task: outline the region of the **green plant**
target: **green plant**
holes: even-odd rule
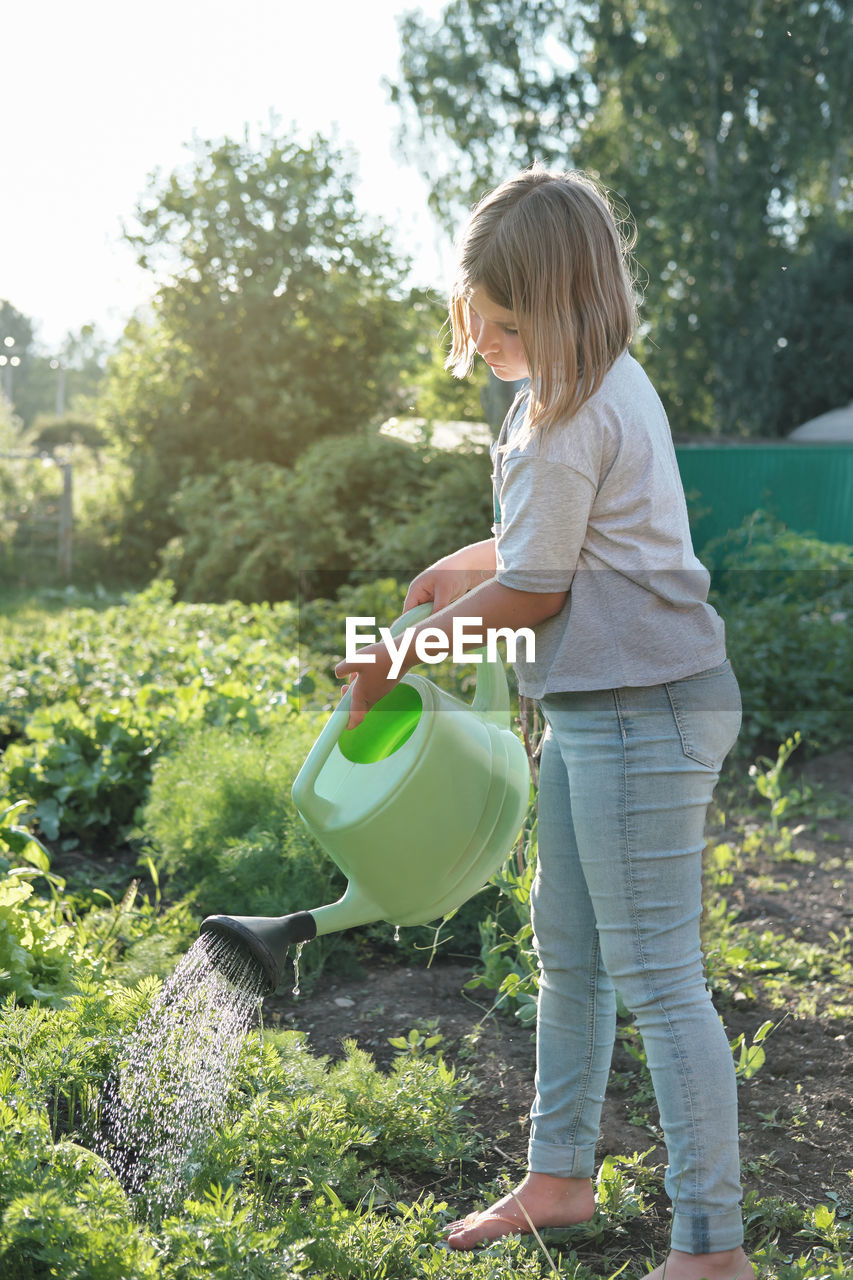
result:
[[[744,1198],[744,1219],[748,1250],[760,1276],[766,1275],[777,1280],[847,1280],[850,1274],[851,1236],[849,1214],[836,1204],[819,1203],[811,1207],[803,1207],[778,1197],[766,1196],[751,1190]],[[790,1240],[802,1240],[806,1246],[798,1250],[783,1245],[779,1240],[782,1233]]]
[[[13,993],[21,1002],[42,1001],[57,1004],[73,986],[74,962],[73,930],[63,919],[57,890],[63,888],[63,880],[51,874],[49,855],[43,844],[17,819],[32,808],[30,800],[21,800],[0,810],[0,992]],[[53,894],[49,901],[34,896],[33,878],[43,878]]]
[[[157,864],[170,878],[172,890],[190,894],[200,910],[213,910],[225,903],[237,914],[275,914],[318,906],[339,895],[342,885],[340,873],[309,836],[290,798],[291,785],[317,733],[317,722],[305,717],[283,727],[250,734],[231,728],[203,728],[187,735],[173,751],[155,764],[149,798],[140,819],[153,846]]]
[[[330,1068],[329,1081],[344,1100],[351,1115],[371,1136],[371,1156],[391,1169],[423,1172],[445,1168],[470,1154],[473,1145],[463,1125],[466,1084],[439,1055],[403,1055],[396,1057],[387,1076],[378,1071],[371,1057],[347,1040],[345,1060]]]
[[[438,1047],[445,1037],[438,1030],[438,1018],[426,1021],[423,1028],[414,1027],[404,1036],[389,1037],[388,1043],[397,1051],[399,1057],[421,1057]]]
[[[289,709],[304,692],[298,654],[298,610],[290,603],[273,606],[232,603],[217,605],[172,604],[173,584],[158,579],[143,591],[98,606],[82,604],[76,593],[58,593],[42,593],[31,607],[0,615],[0,633],[5,659],[0,675],[0,740],[23,736],[28,720],[38,708],[74,701],[83,711],[140,702],[140,691],[149,708],[164,704],[179,726],[197,714],[213,724],[246,715],[250,707],[257,716]],[[329,679],[323,693],[332,692]]]
[[[529,898],[535,874],[537,845],[537,826],[533,816],[527,830],[511,856],[493,880],[501,892],[496,910],[480,922],[481,967],[465,986],[470,989],[482,986],[496,993],[490,1013],[497,1009],[512,1010],[523,1024],[530,1026],[535,1022],[538,998],[538,967],[529,915]]]
[[[432,1176],[474,1149],[463,1109],[466,1087],[438,1057],[406,1057],[386,1077],[366,1054],[347,1044],[345,1060],[333,1067],[307,1053],[303,1036],[284,1032],[268,1033],[261,1045],[255,1032],[247,1036],[230,1097],[231,1115],[199,1153],[189,1197],[180,1211],[158,1224],[135,1224],[129,1201],[108,1164],[96,1153],[104,1087],[123,1055],[123,1039],[152,1005],[159,985],[151,979],[133,989],[94,982],[58,1010],[21,1008],[9,1000],[0,1012],[0,1253],[7,1275],[28,1276],[26,1268],[55,1262],[61,1248],[67,1253],[63,1275],[102,1275],[108,1280],[127,1274],[147,1276],[149,1259],[157,1257],[167,1278],[213,1274],[269,1276],[300,1274],[303,1248],[319,1267],[327,1251],[342,1258],[348,1249],[368,1259],[372,1240],[397,1253],[385,1196],[376,1194],[377,1165],[385,1179],[419,1170]],[[422,1236],[433,1220],[414,1208],[396,1211]],[[102,1271],[90,1260],[100,1248]]]
[[[839,609],[853,604],[853,547],[844,543],[829,543],[809,534],[794,531],[765,511],[758,509],[743,520],[740,526],[706,545],[702,554],[707,563],[713,567],[713,591],[728,603],[757,603],[772,597],[794,604],[808,606],[825,599]]]
[[[13,798],[28,795],[35,803],[35,817],[47,840],[66,843],[124,841],[132,830],[137,810],[147,796],[152,762],[188,728],[196,724],[258,726],[288,720],[308,690],[321,683],[321,696],[332,689],[330,674],[311,683],[296,654],[297,618],[291,606],[273,610],[243,606],[172,606],[169,584],[158,583],[146,592],[104,610],[74,609],[56,616],[42,612],[6,627],[0,617],[0,639],[7,640],[9,667],[0,674],[0,733],[8,740],[0,771]]]
[[[251,1205],[241,1204],[234,1187],[213,1183],[200,1198],[186,1198],[181,1215],[167,1218],[161,1227],[167,1273],[176,1280],[207,1280],[212,1275],[237,1280],[291,1280],[303,1270],[304,1254],[300,1244],[286,1242],[288,1224],[258,1224]]]
[[[35,800],[34,813],[47,838],[53,841],[109,832],[123,839],[133,822],[136,807],[145,792],[150,771],[150,756],[159,744],[155,729],[144,730],[139,723],[139,712],[129,706],[99,709],[94,715],[84,713],[73,701],[38,709],[28,721],[25,741],[12,743],[5,752],[4,769],[8,787],[14,794],[27,793]]]
[[[705,548],[702,555],[714,566],[712,600],[726,620],[727,648],[743,690],[744,720],[736,752],[741,757],[788,738],[797,730],[809,749],[830,750],[850,742],[850,718],[847,710],[853,698],[853,628],[848,624],[853,610],[853,546],[827,543],[792,531],[759,510],[728,535]]]
[[[6,853],[16,858],[21,858],[43,871],[49,871],[49,854],[47,849],[19,819],[32,810],[33,806],[30,798],[23,798],[0,811],[0,858],[7,862]]]
[[[775,762],[762,755],[749,769],[749,774],[759,795],[768,800],[770,807],[770,816],[771,830],[778,834],[780,827],[780,821],[795,799],[797,804],[803,804],[805,797],[800,793],[784,788],[782,777],[783,771],[790,757],[801,743],[802,735],[797,731],[779,746]]]
[[[7,1280],[28,1280],[35,1276],[61,1275],[69,1280],[124,1280],[129,1274],[143,1280],[159,1276],[158,1251],[153,1242],[143,1240],[139,1231],[130,1220],[118,1189],[111,1198],[105,1192],[103,1181],[93,1173],[71,1198],[65,1186],[47,1188],[17,1195],[6,1208],[0,1239],[0,1265]]]
[[[654,1153],[655,1148],[651,1147],[642,1153],[634,1152],[632,1156],[606,1156],[600,1166],[596,1179],[598,1212],[619,1220],[625,1220],[636,1216],[646,1211],[648,1194],[655,1189],[660,1170],[658,1166],[651,1166],[646,1163],[648,1157]]]
[[[768,1019],[756,1031],[750,1044],[747,1044],[745,1035],[742,1031],[730,1045],[732,1052],[737,1055],[735,1070],[738,1079],[749,1080],[763,1067],[766,1059],[763,1043],[775,1028],[775,1024]]]

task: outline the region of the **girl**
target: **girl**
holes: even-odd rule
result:
[[[644,1042],[668,1151],[667,1190],[673,1204],[671,1253],[647,1279],[724,1280],[753,1276],[742,1246],[735,1078],[731,1052],[705,983],[700,945],[701,869],[705,817],[721,767],[741,724],[738,686],[725,655],[723,622],[706,602],[709,576],[692,551],[685,502],[665,412],[651,384],[628,350],[636,321],[629,254],[605,195],[584,175],[548,172],[536,167],[505,182],[475,207],[463,236],[450,304],[452,346],[447,366],[461,377],[479,352],[501,380],[530,379],[507,415],[494,455],[495,523],[492,537],[447,556],[413,579],[404,608],[432,600],[435,612],[423,626],[448,629],[456,616],[481,618],[483,627],[535,628],[535,661],[515,664],[521,693],[539,700],[546,720],[538,790],[538,867],[530,906],[540,969],[536,1077],[526,1178],[492,1208],[452,1224],[447,1245],[462,1250],[513,1232],[578,1223],[592,1216],[594,1152],[615,1034],[617,992],[633,1015]],[[353,680],[351,727],[391,688],[388,651],[377,643],[335,669]]]

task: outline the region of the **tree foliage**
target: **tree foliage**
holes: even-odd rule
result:
[[[68,333],[60,348],[47,350],[37,341],[35,323],[6,300],[0,300],[0,386],[13,406],[15,414],[27,429],[49,416],[55,421],[73,407],[76,420],[91,418],[91,408],[87,401],[98,392],[108,349],[107,344],[94,325],[85,325],[76,333]],[[54,438],[42,446],[39,429],[35,438],[35,448],[48,450],[57,442]]]
[[[384,231],[371,227],[356,213],[345,159],[319,137],[307,146],[265,134],[257,150],[247,139],[201,145],[188,172],[177,172],[151,192],[139,212],[140,229],[132,235],[142,266],[172,265],[172,278],[160,291],[156,312],[161,325],[191,358],[191,367],[182,372],[187,398],[180,440],[196,467],[236,457],[290,463],[310,439],[347,432],[372,420],[393,398],[393,362],[405,344],[400,301],[403,270]]]
[[[137,226],[129,235],[142,266],[156,272],[161,282],[150,320],[134,320],[112,365],[105,401],[105,424],[134,472],[133,517],[143,523],[150,548],[157,548],[174,528],[166,514],[169,497],[184,476],[212,473],[230,461],[268,462],[289,467],[310,442],[361,430],[397,406],[399,368],[409,339],[403,285],[404,265],[394,254],[386,230],[370,225],[356,212],[345,158],[319,137],[306,146],[268,131],[256,146],[248,137],[196,144],[189,166],[153,182],[137,213]]]
[[[537,161],[592,170],[628,205],[639,227],[639,256],[648,279],[646,361],[669,403],[677,430],[737,431],[741,425],[755,311],[770,280],[829,225],[851,226],[849,91],[853,31],[838,0],[693,0],[600,0],[595,4],[510,0],[452,0],[437,23],[415,13],[404,18],[401,78],[393,93],[403,112],[403,136],[432,180],[434,205],[457,220],[462,207],[513,169]],[[778,425],[765,418],[764,431]]]
[[[853,237],[836,228],[830,228],[814,241],[807,252],[792,259],[790,266],[777,272],[755,307],[750,340],[742,359],[741,385],[745,394],[740,416],[746,427],[759,432],[766,421],[774,423],[780,434],[785,434],[812,418],[848,403],[853,396],[853,370],[849,356],[850,336],[853,332]]]

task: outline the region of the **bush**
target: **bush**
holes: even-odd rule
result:
[[[712,599],[726,620],[728,650],[741,684],[745,718],[737,750],[742,757],[773,747],[799,729],[808,747],[828,751],[852,742],[850,711],[853,695],[853,547],[829,543],[792,531],[762,512],[756,512],[741,527],[709,546],[706,559],[715,566]]]
[[[171,878],[171,892],[190,893],[199,911],[257,915],[277,915],[320,906],[339,897],[345,885],[338,871],[309,835],[290,798],[291,785],[319,729],[314,719],[300,718],[279,729],[249,735],[233,729],[202,729],[191,734],[169,755],[155,764],[149,798],[142,814],[143,826],[154,845],[156,862]]]
[[[328,595],[364,570],[408,580],[428,563],[464,544],[487,536],[492,517],[488,454],[481,452],[439,452],[382,436],[359,433],[309,447],[291,468],[247,461],[227,463],[216,475],[195,477],[185,482],[174,501],[174,513],[182,532],[161,552],[161,572],[176,583],[180,597],[190,600],[279,600],[297,595]]]
[[[853,635],[847,611],[834,612],[821,599],[808,606],[774,598],[741,606],[735,604],[724,607],[729,654],[741,684],[745,717],[737,749],[738,755],[751,757],[759,750],[767,751],[799,729],[808,750],[828,751],[852,744],[853,738],[850,709],[853,704]]]
[[[486,451],[453,451],[435,453],[427,460],[425,482],[410,510],[393,513],[393,518],[384,518],[380,512],[372,530],[370,542],[363,548],[363,567],[387,573],[390,569],[408,581],[429,564],[458,548],[489,536],[493,518],[493,503],[490,478],[490,460]]]
[[[339,584],[360,564],[363,547],[369,543],[374,523],[413,500],[421,480],[423,465],[417,450],[385,437],[360,434],[338,438],[333,447],[325,441],[308,448],[292,468],[251,461],[231,462],[214,475],[187,480],[175,498],[174,512],[183,532],[169,543],[161,557],[162,572],[174,581],[184,599],[281,600],[317,586],[318,574],[332,574]]]
[[[853,547],[844,543],[828,543],[812,535],[789,530],[780,520],[758,509],[737,528],[709,543],[703,550],[702,558],[713,570],[714,591],[725,601],[741,605],[776,598],[786,602],[808,605],[820,600],[837,608],[853,608]]]

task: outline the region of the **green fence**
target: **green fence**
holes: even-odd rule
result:
[[[825,541],[853,543],[853,445],[773,443],[717,443],[676,445],[676,452],[689,507],[695,547],[700,550],[711,540],[739,526],[744,518],[759,508],[767,511],[798,532],[813,534]]]

